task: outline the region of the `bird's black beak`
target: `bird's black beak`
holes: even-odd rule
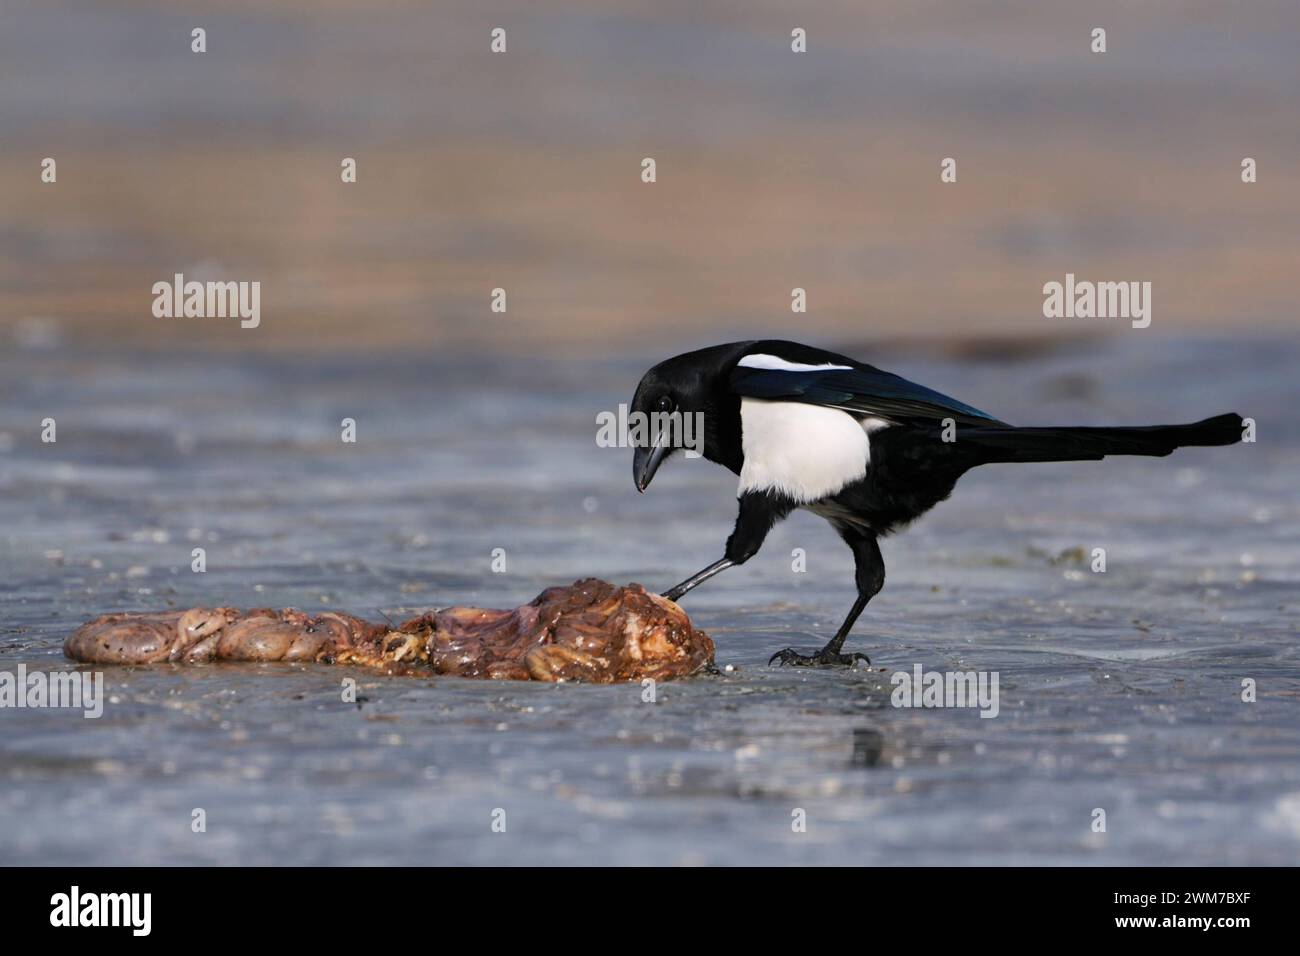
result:
[[[669,451],[671,446],[666,442],[666,435],[661,435],[660,440],[650,447],[637,447],[634,452],[633,467],[634,480],[638,491],[644,493]]]

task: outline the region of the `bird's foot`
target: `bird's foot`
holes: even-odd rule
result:
[[[871,664],[868,656],[860,652],[850,653],[829,652],[825,648],[813,654],[802,654],[791,648],[785,648],[772,656],[767,664],[778,663],[782,665],[801,666],[852,666],[859,660]]]

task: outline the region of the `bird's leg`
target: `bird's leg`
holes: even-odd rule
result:
[[[870,664],[870,659],[863,653],[841,653],[844,641],[867,604],[883,586],[885,573],[884,563],[875,536],[861,533],[850,529],[840,529],[841,535],[854,551],[856,566],[855,578],[858,589],[858,596],[843,623],[825,647],[813,654],[803,654],[789,647],[779,651],[770,658],[769,665],[776,662],[798,666],[837,665],[852,666],[858,659]]]
[[[675,601],[694,588],[727,568],[744,563],[758,551],[775,522],[786,516],[793,509],[793,503],[771,492],[748,492],[740,495],[738,516],[734,530],[727,542],[725,556],[662,594],[666,598]]]
[[[736,563],[725,557],[698,572],[667,591],[663,592],[662,596],[675,602],[695,587]]]
[[[849,632],[868,602],[869,597],[860,593],[844,622],[825,647],[813,654],[803,654],[791,648],[786,648],[779,651],[770,658],[769,665],[776,663],[798,666],[839,665],[852,666],[858,659],[870,664],[870,658],[862,653],[841,653],[842,646]]]

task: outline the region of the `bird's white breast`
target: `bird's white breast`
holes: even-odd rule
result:
[[[865,475],[870,461],[869,431],[888,424],[880,419],[861,419],[845,411],[806,403],[742,398],[741,409],[743,463],[740,474],[739,492],[770,490],[778,491],[801,503],[811,502],[835,493]]]

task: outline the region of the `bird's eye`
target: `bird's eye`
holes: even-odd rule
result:
[[[665,395],[660,398],[657,403],[657,410],[663,412],[669,412],[673,407],[673,401],[669,396]]]

